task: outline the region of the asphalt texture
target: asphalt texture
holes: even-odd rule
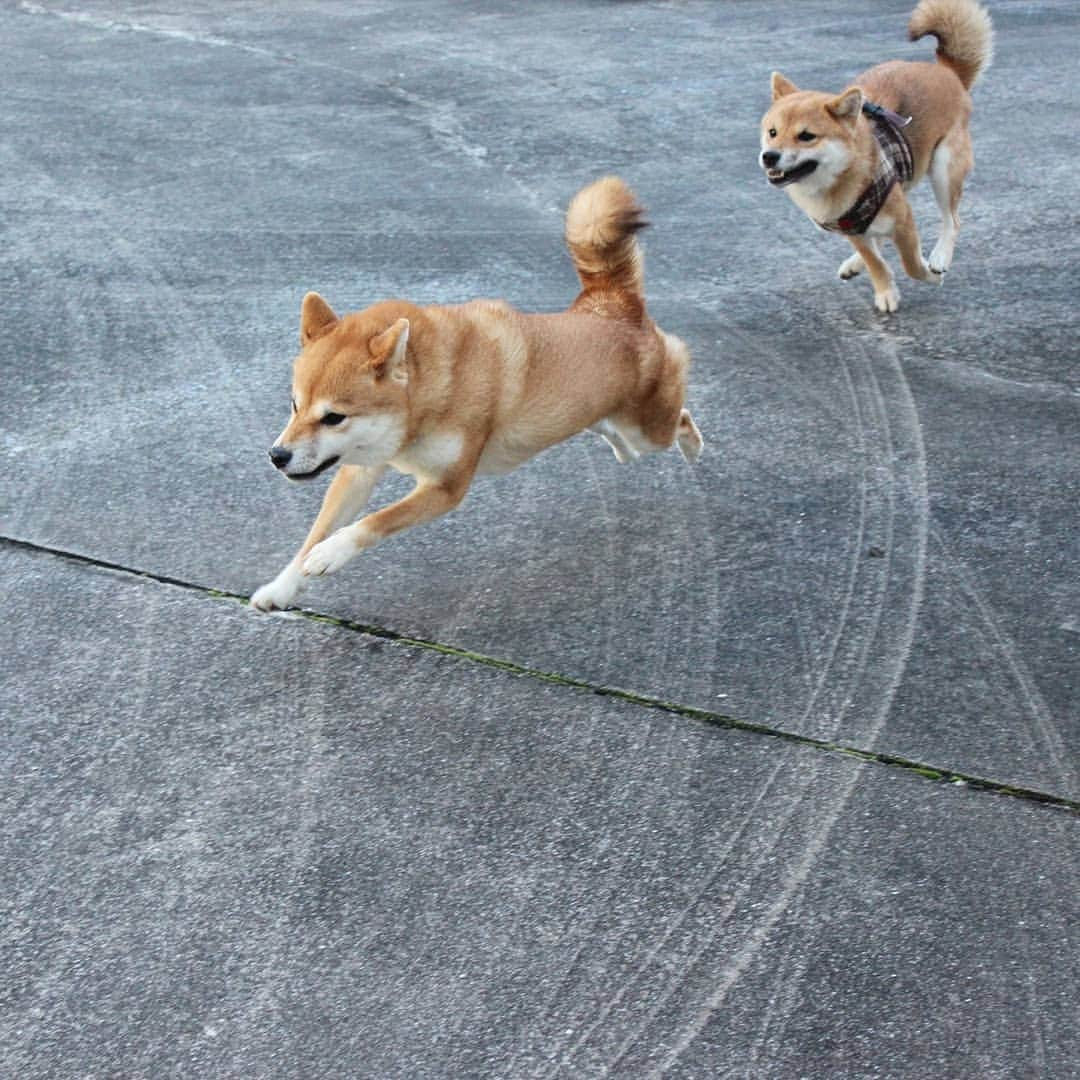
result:
[[[1080,18],[1074,2],[992,3],[998,57],[974,93],[975,158],[955,261],[941,290],[900,278],[901,311],[879,316],[867,281],[835,278],[847,245],[816,230],[755,164],[771,69],[809,87],[836,88],[877,60],[931,56],[929,43],[906,43],[904,3],[636,3],[49,3],[0,5],[0,131],[3,623],[0,1074],[15,1077],[1080,1077],[1080,381],[1076,313],[1079,93],[1067,78]],[[368,553],[303,594],[303,611],[258,616],[241,600],[279,571],[303,537],[325,485],[286,485],[265,455],[286,418],[301,296],[315,288],[342,312],[394,295],[436,304],[497,295],[528,311],[564,308],[577,285],[561,240],[561,211],[578,187],[610,171],[625,177],[649,208],[645,269],[651,314],[695,353],[689,403],[707,443],[694,469],[673,453],[622,467],[595,436],[574,438],[506,477],[479,480],[455,513]],[[927,252],[938,232],[930,191],[912,195]],[[399,478],[376,492],[376,506],[408,490]]]

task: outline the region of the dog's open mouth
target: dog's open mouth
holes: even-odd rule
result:
[[[315,478],[336,464],[339,460],[340,455],[334,455],[324,461],[313,470],[303,473],[286,473],[287,478],[291,480],[306,480]]]
[[[766,170],[767,180],[774,186],[782,187],[801,179],[815,171],[818,165],[816,160],[811,159],[803,162],[787,172],[775,168]]]

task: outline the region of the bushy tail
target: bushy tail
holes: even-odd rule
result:
[[[582,190],[572,199],[566,214],[565,232],[566,242],[584,290],[572,308],[612,316],[641,316],[644,311],[644,288],[643,259],[635,234],[647,225],[643,208],[627,185],[618,177],[611,176],[600,179]]]
[[[990,65],[993,54],[993,27],[988,12],[975,0],[921,0],[912,13],[908,27],[909,37],[913,42],[928,34],[935,36],[938,40],[937,59],[953,70],[967,89],[971,88],[981,73]]]

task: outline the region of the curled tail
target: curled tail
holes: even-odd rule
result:
[[[988,12],[975,0],[920,0],[908,23],[909,40],[915,41],[928,34],[938,39],[937,60],[953,70],[967,89],[971,88],[981,73],[991,62],[993,54],[993,27]]]
[[[645,314],[643,259],[635,234],[647,225],[643,208],[627,185],[617,177],[609,176],[596,181],[579,192],[572,200],[566,214],[565,239],[583,290],[571,309],[612,317],[639,319]]]

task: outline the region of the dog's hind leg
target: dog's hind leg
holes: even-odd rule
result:
[[[704,446],[704,439],[686,408],[681,410],[679,422],[676,431],[676,438],[679,449],[685,460],[691,464],[695,463],[699,458]]]
[[[305,558],[310,550],[348,520],[357,517],[366,505],[376,483],[385,470],[385,466],[371,467],[341,465],[327,490],[319,513],[299,551],[276,578],[256,591],[251,600],[251,606],[259,610],[266,611],[286,608],[307,584],[302,569]]]
[[[697,460],[703,449],[704,441],[688,410],[675,403],[674,412],[666,406],[661,410],[645,410],[637,416],[621,417],[616,428],[619,437],[630,452],[636,457],[641,454],[661,452],[676,444],[684,458],[691,465]]]
[[[638,459],[639,453],[630,444],[611,420],[605,418],[592,425],[590,430],[600,435],[609,445],[620,463],[629,463]]]
[[[893,204],[894,229],[892,238],[899,254],[906,274],[913,279],[938,285],[942,283],[943,274],[934,271],[923,257],[919,235],[910,206],[906,198],[896,187],[889,199]],[[898,196],[894,202],[892,196]]]
[[[973,158],[970,135],[965,127],[955,130],[939,143],[932,155],[929,170],[929,180],[942,217],[941,234],[929,257],[929,266],[936,273],[943,274],[950,268],[953,257],[956,237],[959,227],[958,207],[962,193],[964,181],[972,166]]]

